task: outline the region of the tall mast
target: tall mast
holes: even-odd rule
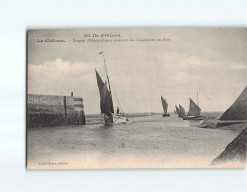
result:
[[[106,72],[107,79],[109,87],[109,91],[111,95],[111,90],[109,78],[106,64],[104,55],[103,51],[98,54],[103,54],[104,64]]]
[[[197,93],[197,104],[199,108],[199,103],[198,92]]]

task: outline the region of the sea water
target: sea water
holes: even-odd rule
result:
[[[71,169],[118,168],[206,168],[211,167],[210,162],[220,154],[231,141],[237,136],[239,132],[228,130],[197,128],[201,121],[195,121],[183,120],[175,115],[171,115],[171,117],[163,117],[160,115],[153,115],[142,117],[133,117],[125,124],[105,126],[100,118],[96,118],[89,121],[87,125],[53,127],[33,128],[27,130],[27,164],[30,169]]]

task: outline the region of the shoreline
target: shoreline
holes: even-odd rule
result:
[[[211,165],[215,166],[222,164],[229,163],[227,162],[238,163],[242,163],[246,168],[246,158],[247,144],[246,140],[247,136],[247,128],[244,128],[235,139],[227,145],[224,151],[211,162]]]
[[[230,122],[229,123],[225,123],[219,124],[222,122],[221,121],[215,118],[207,118],[197,127],[202,128],[216,129],[225,130],[231,130],[237,132],[238,132],[238,136],[231,141],[219,155],[212,160],[211,164],[212,166],[216,166],[223,165],[230,162],[231,163],[239,163],[243,164],[243,167],[246,167],[246,161],[247,141],[247,122],[245,121],[238,121],[234,124]]]
[[[198,126],[199,128],[212,129],[230,130],[231,130],[240,132],[246,128],[247,128],[247,122],[240,122],[233,124],[230,123],[230,124],[221,125],[220,122],[222,121],[215,119],[204,119],[204,121]]]

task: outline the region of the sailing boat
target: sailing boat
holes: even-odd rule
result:
[[[189,98],[190,102],[189,111],[187,116],[183,116],[183,118],[182,116],[183,120],[203,120],[203,118],[201,115],[200,117],[201,109],[191,98]]]
[[[179,104],[179,111],[180,109],[181,116],[185,116],[185,111],[183,107]]]
[[[181,107],[182,108],[179,104],[179,106],[178,108],[175,104],[176,112],[178,115],[178,117],[181,117],[185,115],[185,113],[179,108]]]
[[[105,124],[106,125],[117,123],[125,123],[127,120],[127,118],[123,116],[125,115],[119,113],[115,114],[114,115],[114,110],[112,96],[109,78],[107,71],[105,60],[103,52],[98,53],[101,54],[103,54],[104,64],[107,80],[104,82],[99,74],[95,68],[96,73],[96,77],[99,91],[100,97],[100,105],[101,113],[104,114],[104,118]],[[119,112],[118,110],[117,112]]]
[[[161,100],[164,112],[165,113],[161,116],[166,117],[170,117],[170,115],[171,114],[167,113],[168,105],[166,101],[162,96],[161,94]]]
[[[178,117],[182,117],[180,115],[180,111],[178,107],[175,105],[176,112],[178,115]]]

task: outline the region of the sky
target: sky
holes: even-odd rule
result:
[[[180,104],[188,111],[190,97],[197,103],[197,92],[199,96],[199,105],[202,111],[225,111],[235,100],[247,85],[247,43],[246,28],[120,28],[116,29],[110,28],[89,29],[41,30],[28,30],[28,94],[61,95],[69,95],[73,91],[75,96],[83,97],[86,114],[100,113],[100,98],[95,73],[96,68],[105,81],[103,56],[98,53],[103,51],[105,58],[113,94],[114,107],[119,106],[118,99],[124,112],[162,112],[161,95],[168,101],[168,112],[174,111],[176,105]],[[105,34],[118,35],[121,37],[85,37],[85,34],[98,35]],[[88,39],[101,40],[107,41],[111,40],[113,42],[88,42]],[[49,39],[63,40],[66,42],[44,42]],[[156,41],[137,41],[141,39],[151,39]],[[85,42],[76,42],[72,40],[85,40]],[[38,43],[38,39],[44,41]]]

